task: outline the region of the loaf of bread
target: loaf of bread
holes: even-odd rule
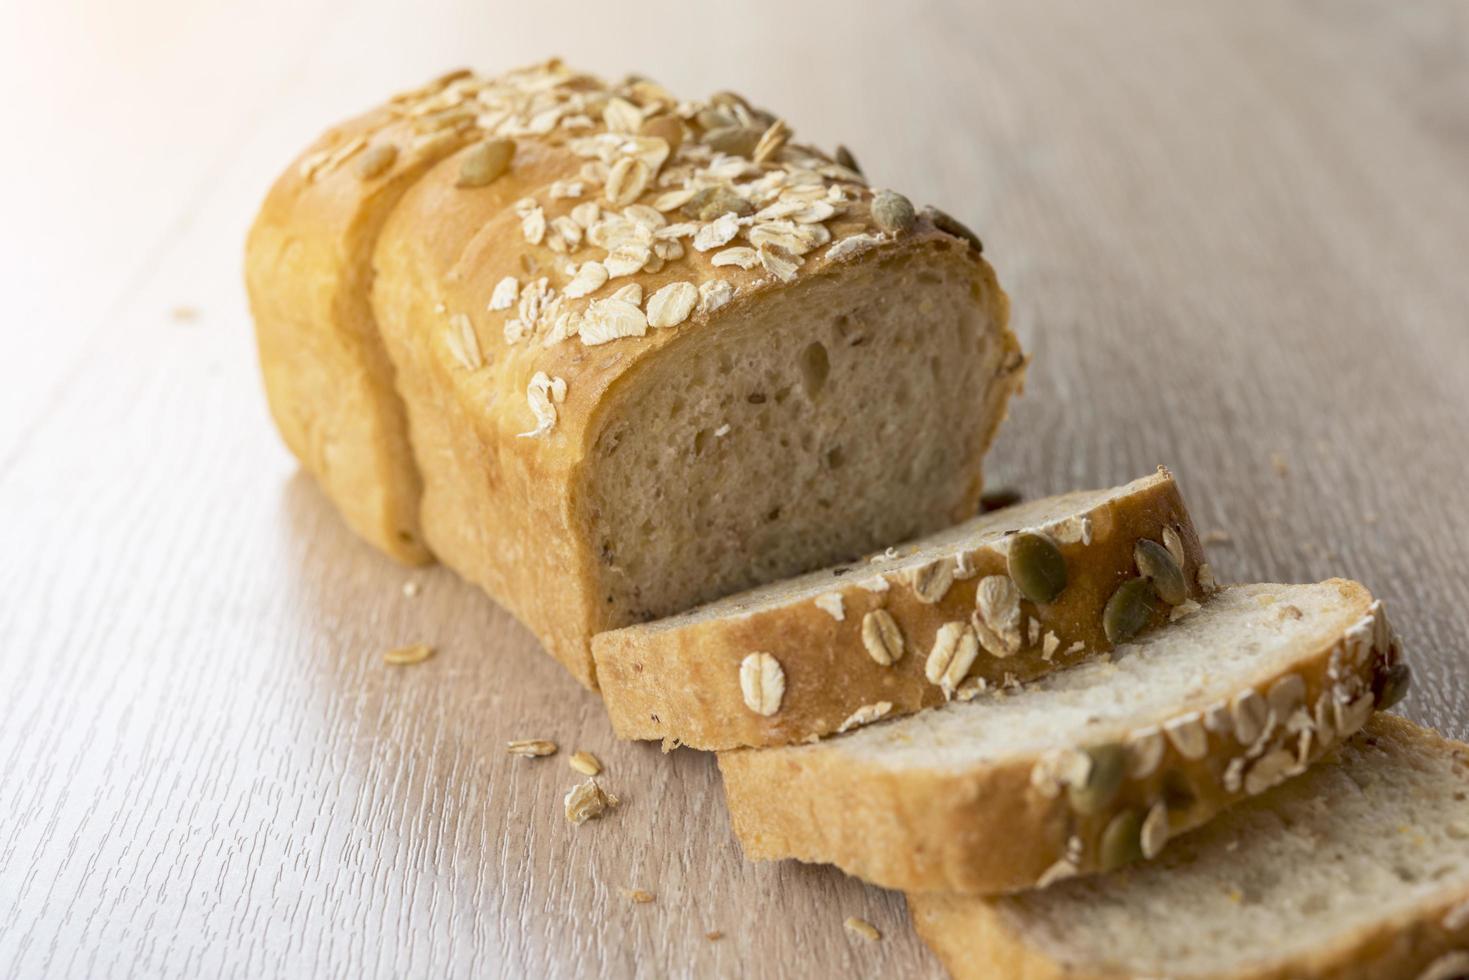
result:
[[[1405,688],[1405,667],[1380,605],[1357,583],[1334,580],[1307,586],[1254,585],[1225,587],[1188,616],[1096,658],[1009,691],[1002,689],[808,745],[726,752],[719,756],[732,823],[748,858],[793,858],[833,863],[870,882],[909,891],[1004,892],[1112,867],[1159,852],[1171,836],[1200,825],[1228,806],[1299,772],[1364,723],[1375,708]]]
[[[1166,579],[1170,603],[1160,598],[1147,604],[1137,630],[1159,625],[1205,596],[1210,577],[1194,530],[1171,474],[1161,471],[1113,490],[1070,493],[999,510],[864,560],[751,590],[675,616],[598,635],[593,644],[601,690],[616,732],[624,738],[658,738],[707,750],[788,744],[931,707],[980,687],[1022,683],[1113,646],[1103,622],[1108,602],[1144,566]],[[941,671],[931,652],[954,636],[955,654]]]
[[[1389,715],[1378,715],[1359,734],[1310,771],[1242,805],[1171,845],[1158,859],[1111,874],[1067,881],[1043,890],[990,899],[930,894],[909,897],[914,924],[957,980],[1116,980],[1162,976],[1179,980],[1460,980],[1469,973],[1469,748]]]
[[[982,481],[981,458],[1023,377],[1023,357],[1007,325],[1007,303],[973,233],[944,214],[868,188],[848,155],[840,162],[792,140],[788,124],[728,93],[690,103],[641,78],[609,85],[554,61],[492,79],[462,73],[404,97],[311,151],[336,165],[296,165],[271,198],[281,232],[251,236],[250,283],[257,311],[298,305],[286,293],[321,286],[283,281],[318,269],[286,260],[316,198],[342,202],[338,236],[373,249],[340,255],[333,296],[272,326],[267,389],[299,433],[287,439],[346,511],[348,497],[408,503],[421,482],[417,514],[427,549],[505,604],[583,683],[595,683],[589,637],[941,529],[974,513]],[[337,417],[371,393],[381,426],[356,428]],[[343,316],[347,281],[372,288],[370,309]],[[352,356],[316,356],[319,337],[341,340]],[[378,186],[409,186],[393,204],[372,205]]]

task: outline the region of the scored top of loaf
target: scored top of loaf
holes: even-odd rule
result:
[[[632,337],[652,342],[665,329],[701,322],[723,307],[878,248],[921,237],[964,241],[976,257],[981,247],[975,234],[934,208],[917,212],[902,195],[869,189],[849,153],[832,156],[792,141],[790,125],[727,91],[699,101],[680,100],[654,82],[633,76],[613,85],[553,60],[491,78],[460,70],[391,99],[379,127],[328,140],[299,164],[309,181],[348,166],[363,180],[386,179],[398,166],[447,140],[471,143],[442,166],[456,168],[456,193],[479,193],[512,172],[544,175],[508,206],[484,237],[493,241],[494,280],[459,309],[443,308],[442,351],[448,362],[471,375],[495,361],[496,348],[507,347],[516,390],[525,390],[524,435],[544,435],[555,428],[572,372],[556,368],[590,349]],[[471,248],[464,261],[484,264],[487,253]],[[541,356],[565,345],[565,357]]]

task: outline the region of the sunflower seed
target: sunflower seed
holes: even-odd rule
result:
[[[578,750],[569,758],[568,763],[571,768],[585,775],[592,776],[598,775],[602,772],[603,768],[600,762],[592,753],[582,750]]]
[[[882,231],[895,234],[910,231],[916,222],[916,213],[910,200],[904,196],[891,190],[881,190],[875,195],[871,203],[871,212],[873,220]]]
[[[957,621],[943,624],[937,632],[933,647],[925,663],[925,675],[929,682],[941,686],[947,701],[969,671],[978,655],[979,645],[974,633],[966,623]]]
[[[1008,574],[1024,597],[1038,604],[1052,603],[1064,591],[1068,579],[1065,559],[1054,541],[1041,532],[1023,532],[1010,538],[1007,561]]]
[[[1164,527],[1162,534],[1163,543],[1168,552],[1180,569],[1184,568],[1186,564],[1186,552],[1181,537],[1175,528],[1170,525]]]
[[[940,558],[912,569],[910,573],[910,584],[919,601],[928,604],[934,604],[942,600],[953,583],[954,566],[949,558]]]
[[[392,167],[398,156],[398,147],[391,143],[378,143],[368,148],[357,161],[355,168],[357,176],[361,179],[366,180],[378,177]]]
[[[391,665],[414,665],[425,661],[434,655],[435,649],[431,646],[420,643],[393,649],[384,654],[384,661]]]
[[[558,750],[557,744],[553,741],[541,739],[522,739],[509,741],[507,745],[507,753],[514,755],[526,757],[543,757],[555,754]]]
[[[699,299],[698,289],[692,283],[684,281],[669,283],[654,292],[647,302],[647,319],[649,326],[657,328],[677,326],[690,316]]]
[[[1142,824],[1140,836],[1141,853],[1143,858],[1150,859],[1157,856],[1167,844],[1170,834],[1168,807],[1164,802],[1157,802],[1148,812]]]
[[[619,801],[616,797],[603,791],[593,778],[589,778],[586,782],[579,784],[567,793],[564,799],[564,809],[567,820],[573,824],[578,826],[591,819],[601,818],[610,808],[617,806]]]
[[[1199,713],[1195,712],[1168,720],[1163,725],[1163,730],[1168,739],[1185,759],[1193,760],[1202,759],[1207,752],[1208,738]]]
[[[901,658],[905,651],[905,642],[901,631],[892,615],[886,609],[876,609],[865,614],[862,623],[862,639],[864,646],[874,661],[882,666],[889,666]]]
[[[473,188],[485,186],[496,180],[507,172],[516,150],[516,142],[507,138],[495,138],[478,143],[462,156],[456,186],[462,188]]]
[[[1153,614],[1157,597],[1152,584],[1145,579],[1138,578],[1127,581],[1116,590],[1105,606],[1103,612],[1103,628],[1108,641],[1115,646],[1126,642],[1135,636],[1147,625]]]
[[[751,710],[765,717],[773,716],[779,709],[785,690],[785,676],[780,664],[768,653],[758,652],[750,654],[743,659],[739,670],[740,684],[744,701]]]
[[[1188,599],[1188,590],[1181,570],[1166,547],[1150,539],[1143,538],[1137,542],[1134,549],[1134,558],[1142,578],[1151,582],[1159,597],[1173,607]]]

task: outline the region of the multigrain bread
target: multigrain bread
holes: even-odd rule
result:
[[[1111,980],[1145,976],[1192,980],[1444,980],[1469,975],[1469,748],[1387,715],[1378,715],[1359,733],[1308,772],[1240,806],[1173,844],[1158,859],[1105,875],[1063,882],[1045,890],[989,899],[931,894],[909,897],[915,927],[958,980],[1003,977],[1019,980]]]
[[[448,85],[452,75],[331,129],[310,146],[273,184],[248,235],[245,272],[268,403],[285,443],[317,481],[356,533],[399,560],[415,564],[431,560],[418,528],[420,482],[408,442],[402,405],[370,303],[371,257],[382,225],[404,192],[433,164],[465,142],[470,134],[453,128],[427,134],[402,110]]]
[[[472,108],[467,117],[514,149],[495,179],[464,186],[494,142],[478,142],[434,166],[405,196],[388,221],[375,249],[374,309],[406,405],[410,436],[424,488],[420,515],[432,553],[505,604],[583,683],[595,683],[589,637],[937,530],[974,514],[982,481],[981,458],[1022,376],[1023,358],[1007,324],[1007,303],[973,235],[939,212],[915,211],[899,195],[872,192],[856,172],[790,140],[790,127],[727,93],[703,102],[681,102],[645,79],[609,86],[554,62],[494,80],[462,78],[447,88]]]
[[[733,825],[748,858],[830,862],[875,884],[912,891],[1003,892],[1108,868],[1157,852],[1170,838],[1301,770],[1363,724],[1376,706],[1402,687],[1406,670],[1380,605],[1357,583],[1334,580],[1307,586],[1254,585],[1225,587],[1189,617],[1116,648],[1110,658],[1089,660],[1010,691],[996,691],[807,745],[721,753],[720,760]]]
[[[1191,609],[1212,579],[1172,474],[1161,468],[1158,473],[1111,490],[1077,492],[1008,507],[858,562],[751,590],[666,619],[600,634],[592,640],[599,682],[616,733],[623,738],[663,739],[703,749],[789,744],[970,695],[982,687],[1025,681],[1113,647],[1103,626],[1108,599],[1139,572],[1137,561],[1170,578],[1175,606],[1161,600],[1150,604],[1140,630]],[[970,662],[956,649],[946,674],[930,659],[938,638],[955,633],[955,623],[970,651]],[[752,656],[779,683],[781,695],[763,706],[751,690]],[[1055,580],[1036,577],[1050,559],[1059,573]]]

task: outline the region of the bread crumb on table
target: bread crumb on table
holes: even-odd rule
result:
[[[656,897],[654,893],[648,891],[643,889],[628,889],[624,888],[620,890],[624,896],[634,904],[646,904],[653,903]]]
[[[554,741],[543,739],[523,739],[507,741],[507,750],[509,754],[527,757],[543,757],[555,754],[558,750],[558,746]]]
[[[880,931],[872,924],[864,919],[855,916],[846,918],[844,926],[847,930],[871,942],[879,941],[882,937]]]

